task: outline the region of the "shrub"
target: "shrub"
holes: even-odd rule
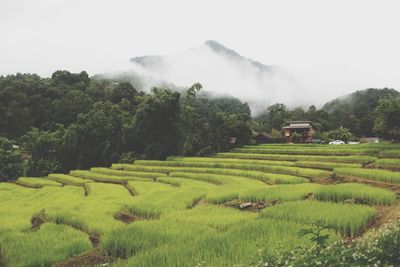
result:
[[[299,247],[293,250],[286,250],[282,247],[279,254],[268,253],[266,248],[262,258],[257,266],[275,266],[279,267],[288,266],[298,266],[302,267],[315,266],[400,266],[400,250],[398,249],[400,245],[400,222],[389,224],[378,230],[374,230],[359,238],[350,244],[341,242],[337,242],[318,250],[316,246],[308,247]]]

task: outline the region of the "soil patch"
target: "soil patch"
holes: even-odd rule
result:
[[[266,202],[262,201],[256,202],[241,202],[238,200],[232,200],[234,201],[230,201],[224,204],[225,207],[229,207],[238,209],[244,211],[257,212],[269,206],[275,205],[281,203],[278,201]]]
[[[400,204],[394,204],[396,205],[388,206],[380,206],[376,207],[377,209],[377,213],[378,213],[375,220],[367,227],[370,228],[378,228],[387,223],[400,219]]]
[[[31,221],[31,225],[32,225],[31,229],[32,231],[36,231],[40,229],[41,225],[45,223],[47,221],[45,213],[45,209],[42,209],[40,212],[32,216]]]
[[[196,207],[200,205],[204,205],[208,203],[206,199],[201,198],[199,199],[194,200],[191,206],[189,207],[192,208]]]
[[[89,234],[89,239],[92,244],[93,247],[98,247],[98,246],[100,243],[100,236],[98,235]]]
[[[310,182],[326,185],[333,184],[337,184],[345,182],[343,178],[338,176],[334,174],[330,175],[332,176],[327,177],[310,179],[312,181]]]
[[[100,249],[96,249],[82,254],[81,255],[73,256],[61,263],[57,263],[52,265],[52,267],[71,267],[96,266],[100,266],[111,263],[113,260],[113,258],[101,254]]]
[[[122,212],[122,211],[115,214],[114,213],[114,218],[117,220],[119,220],[126,224],[129,224],[135,221],[141,220],[145,220],[147,219],[136,215],[134,215],[126,212]]]

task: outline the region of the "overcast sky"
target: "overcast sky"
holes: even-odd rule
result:
[[[203,0],[199,1],[181,0],[105,1],[97,0],[0,0],[0,75],[18,72],[28,72],[48,76],[57,69],[67,69],[71,71],[87,70],[91,74],[121,70],[129,67],[128,58],[151,54],[170,54],[198,46],[206,40],[213,39],[245,56],[269,65],[283,65],[296,71],[299,80],[304,79],[306,85],[313,79],[313,86],[330,94],[334,87],[336,95],[369,87],[385,87],[400,88],[400,1],[394,0],[327,1],[321,0],[310,1],[222,0]]]

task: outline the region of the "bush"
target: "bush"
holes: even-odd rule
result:
[[[23,174],[23,161],[20,152],[14,147],[14,143],[8,139],[0,137],[0,181],[8,181],[16,179]]]
[[[328,132],[327,135],[331,140],[341,140],[346,142],[353,139],[354,137],[354,136],[350,131],[350,130],[346,128],[341,127],[334,130]]]
[[[400,250],[398,249],[400,245],[400,222],[387,225],[381,229],[376,231],[372,231],[349,244],[338,242],[326,247],[322,248],[316,245],[310,248],[300,247],[292,251],[282,250],[278,255],[264,254],[262,259],[257,266],[348,266],[399,266],[400,262]]]

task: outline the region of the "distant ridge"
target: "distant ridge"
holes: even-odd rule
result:
[[[301,87],[288,69],[282,66],[268,65],[244,56],[232,49],[227,47],[215,40],[208,40],[198,46],[174,53],[162,55],[143,55],[131,58],[132,70],[136,77],[141,77],[144,81],[141,89],[148,90],[154,86],[162,84],[173,84],[177,88],[185,88],[199,81],[203,86],[203,92],[208,92],[216,96],[233,96],[247,103],[254,114],[264,110],[267,105],[274,103],[287,103],[289,107],[308,100],[308,92]]]
[[[216,54],[237,62],[244,61],[252,65],[258,69],[262,71],[273,72],[277,67],[275,66],[262,64],[262,63],[243,56],[238,53],[234,50],[229,48],[214,40],[206,40],[203,45],[209,48]],[[160,55],[146,55],[144,56],[140,56],[131,58],[130,60],[132,63],[136,63],[141,65],[144,67],[150,67],[158,69],[165,67],[165,63],[164,58],[166,56]]]
[[[252,64],[261,70],[266,71],[273,71],[274,67],[275,66],[267,65],[263,64],[258,61],[255,61],[249,58],[247,58],[241,55],[234,50],[226,47],[220,43],[214,40],[208,40],[204,42],[204,44],[212,49],[215,53],[220,54],[225,54],[233,59],[245,60]]]

